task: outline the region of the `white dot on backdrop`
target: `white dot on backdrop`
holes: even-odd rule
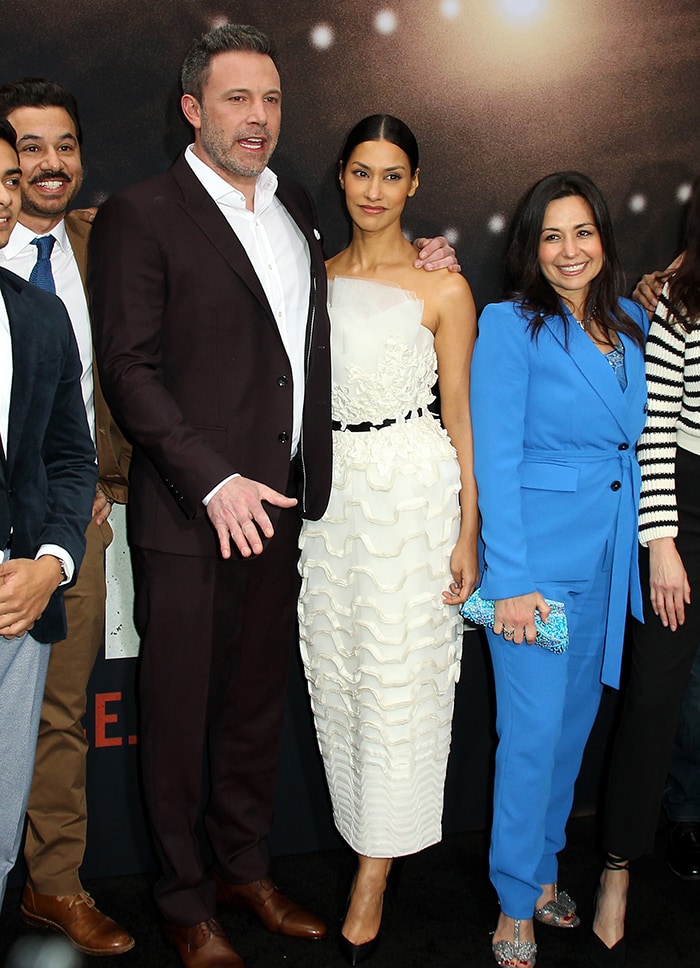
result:
[[[676,199],[681,204],[687,203],[690,199],[692,191],[692,186],[690,182],[684,182],[679,185],[676,192]]]
[[[640,214],[646,210],[648,202],[646,196],[641,193],[635,193],[628,199],[628,207],[631,212],[635,214]]]
[[[448,227],[443,230],[443,233],[442,233],[449,243],[450,245],[454,246],[459,242],[460,238],[460,233],[458,229],[454,227]]]
[[[209,29],[217,28],[225,25],[229,23],[229,18],[223,15],[219,15],[212,18],[209,22]]]
[[[388,35],[394,32],[397,27],[397,16],[393,10],[387,9],[382,9],[376,16],[374,22],[376,30],[380,33]]]
[[[331,25],[324,23],[319,23],[314,26],[310,33],[310,39],[311,43],[316,49],[323,50],[330,48],[334,42],[335,38],[335,33]]]
[[[503,232],[506,226],[506,220],[503,214],[499,213],[496,213],[489,218],[487,225],[489,231],[493,234],[499,234]]]
[[[546,6],[545,0],[498,0],[498,6],[503,16],[512,23],[524,23],[534,20],[545,12]]]
[[[446,18],[453,19],[459,15],[461,8],[460,0],[441,0],[440,7],[441,14]]]

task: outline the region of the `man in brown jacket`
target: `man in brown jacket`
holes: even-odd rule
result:
[[[78,877],[85,849],[87,821],[85,786],[86,741],[81,721],[86,707],[86,688],[93,666],[104,641],[105,591],[105,551],[113,535],[107,520],[113,501],[126,502],[130,449],[112,419],[103,399],[93,361],[90,317],[84,284],[90,224],[66,212],[82,184],[81,131],[75,98],[61,85],[32,77],[0,87],[0,115],[10,121],[16,132],[21,169],[22,213],[9,242],[0,255],[0,263],[29,282],[58,294],[67,308],[79,348],[83,372],[81,381],[88,422],[97,449],[99,477],[86,539],[86,550],[78,582],[64,594],[69,637],[53,646],[48,671],[29,806],[25,854],[29,874],[22,898],[22,914],[27,923],[63,932],[79,950],[92,955],[118,954],[132,949],[134,942],[129,933],[99,911]]]

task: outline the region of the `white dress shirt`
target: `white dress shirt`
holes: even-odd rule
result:
[[[291,455],[295,455],[300,440],[304,395],[304,354],[310,294],[310,252],[302,232],[277,197],[277,177],[268,167],[257,177],[253,212],[247,210],[245,196],[226,181],[194,154],[192,144],[185,150],[185,158],[198,179],[224,216],[244,248],[265,293],[290,362],[293,384],[293,419]],[[205,497],[205,504],[222,485],[224,480]]]
[[[49,232],[56,240],[51,256],[51,267],[57,294],[66,307],[74,332],[79,351],[82,369],[81,386],[90,432],[95,443],[95,426],[92,337],[87,301],[78,266],[66,230],[63,220]],[[0,264],[27,281],[37,261],[37,248],[30,243],[37,235],[18,221],[7,244],[0,252]]]

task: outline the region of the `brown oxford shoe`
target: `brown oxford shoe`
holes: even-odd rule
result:
[[[326,935],[327,928],[321,919],[301,907],[281,893],[268,878],[246,884],[236,885],[225,882],[217,874],[216,879],[218,902],[233,909],[245,908],[254,914],[270,932],[298,938],[319,939]]]
[[[232,947],[221,925],[214,918],[191,926],[184,927],[167,922],[163,922],[164,933],[175,948],[185,968],[245,968],[244,962]]]
[[[134,947],[135,941],[119,924],[99,911],[90,895],[85,892],[67,896],[52,896],[35,892],[26,884],[22,896],[20,911],[23,919],[27,924],[44,929],[51,929],[65,935],[75,948],[88,955],[99,956],[119,955],[129,951]]]

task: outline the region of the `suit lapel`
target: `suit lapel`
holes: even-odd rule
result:
[[[314,249],[319,245],[320,239],[320,234],[309,224],[307,215],[301,208],[298,202],[298,196],[289,190],[289,186],[280,181],[277,193],[278,198],[298,227],[304,236],[312,254],[312,262]]]
[[[213,200],[196,177],[182,155],[175,163],[171,171],[183,194],[181,205],[186,214],[195,222],[235,273],[241,278],[264,308],[268,317],[276,332],[278,331],[273,313],[258,277],[242,244]]]
[[[88,243],[91,225],[85,222],[72,212],[65,217],[65,226],[69,241],[75,257],[85,292],[87,298],[87,277]]]
[[[643,354],[628,336],[620,333],[625,352],[625,366],[628,384],[624,393],[608,360],[569,315],[568,344],[567,349],[563,323],[559,317],[549,317],[544,321],[553,336],[566,350],[572,361],[604,403],[626,436],[636,437],[638,433],[637,424],[642,407],[641,397],[645,395],[644,365]]]
[[[12,283],[4,273],[0,272],[0,286],[8,314],[12,342],[13,374],[10,404],[9,425],[6,457],[9,478],[14,457],[18,449],[34,390],[33,384],[37,370],[35,359],[38,349],[35,322],[27,305],[22,291]]]

